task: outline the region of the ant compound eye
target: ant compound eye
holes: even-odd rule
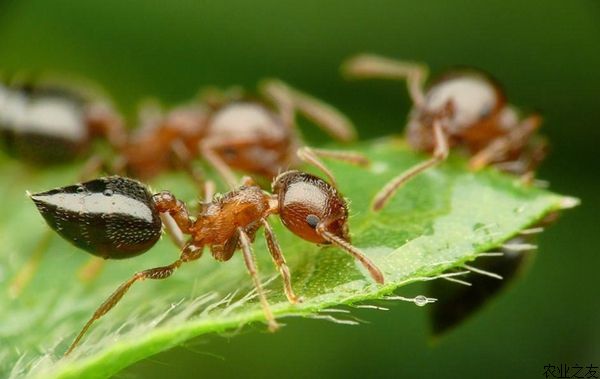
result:
[[[313,228],[316,228],[320,221],[319,217],[313,214],[309,214],[306,218],[306,222]]]

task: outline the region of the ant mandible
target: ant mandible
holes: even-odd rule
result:
[[[357,259],[369,272],[376,283],[384,283],[384,277],[380,269],[362,252],[351,244],[348,228],[348,205],[336,188],[317,176],[298,171],[285,171],[272,181],[272,193],[265,192],[249,178],[244,179],[241,187],[206,201],[196,219],[190,217],[186,206],[168,190],[152,195],[146,186],[135,180],[117,176],[107,177],[31,195],[38,209],[51,228],[71,243],[93,254],[109,259],[120,259],[142,254],[153,246],[161,236],[160,214],[168,213],[175,221],[180,231],[191,237],[182,245],[180,258],[169,265],[138,272],[122,284],[100,306],[85,325],[65,354],[72,352],[91,325],[114,307],[135,282],[146,279],[165,279],[183,264],[200,258],[205,247],[209,247],[213,257],[220,261],[228,261],[237,249],[241,249],[246,267],[253,281],[270,330],[274,330],[278,327],[267,300],[258,275],[251,245],[259,228],[263,227],[269,251],[283,279],[286,297],[292,303],[297,303],[300,298],[293,291],[290,272],[268,219],[269,215],[278,215],[286,228],[303,239],[318,244],[334,244]]]
[[[334,157],[364,165],[367,161],[356,153],[332,151],[302,147],[296,128],[296,113],[300,113],[322,128],[338,141],[351,141],[357,136],[349,119],[330,105],[297,90],[278,80],[264,80],[259,87],[260,98],[253,98],[238,91],[220,92],[216,90],[206,91],[199,101],[180,106],[165,115],[154,109],[143,109],[142,126],[133,132],[122,152],[118,172],[126,172],[138,178],[145,180],[168,168],[172,161],[172,155],[196,179],[197,183],[202,183],[201,175],[189,163],[198,156],[214,167],[231,189],[239,182],[231,169],[237,169],[253,175],[274,178],[280,170],[299,165],[298,159],[315,165],[325,172],[332,183],[335,179],[320,161],[318,157]]]
[[[406,132],[408,143],[416,150],[432,153],[431,158],[408,169],[390,181],[378,192],[373,201],[373,209],[377,211],[381,210],[401,186],[415,176],[445,160],[451,147],[461,147],[466,149],[471,156],[469,163],[470,168],[476,170],[491,165],[501,170],[528,177],[545,156],[546,150],[546,141],[540,138],[534,138],[534,134],[541,124],[541,118],[537,113],[524,118],[520,117],[516,108],[507,103],[505,95],[499,84],[488,75],[480,71],[472,69],[463,69],[451,71],[435,79],[425,90],[424,85],[428,70],[426,66],[418,63],[399,61],[375,55],[362,54],[354,57],[345,62],[342,67],[343,73],[350,78],[377,78],[406,80],[409,94],[413,102],[413,108],[409,114]]]

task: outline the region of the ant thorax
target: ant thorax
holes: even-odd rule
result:
[[[245,230],[249,236],[253,236],[261,221],[274,211],[270,197],[259,186],[251,186],[243,186],[238,189],[216,197],[210,202],[200,214],[192,227],[192,238],[195,243],[202,245],[219,245],[224,244],[231,238],[237,234],[237,227]]]

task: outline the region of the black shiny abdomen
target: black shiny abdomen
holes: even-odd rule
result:
[[[21,87],[8,87],[0,85],[0,136],[2,148],[8,153],[18,158],[32,163],[44,165],[63,162],[72,160],[86,149],[89,139],[89,134],[85,112],[85,100],[76,94],[65,89],[50,87],[45,88]]]
[[[50,227],[68,241],[92,254],[108,259],[122,259],[132,257],[143,253],[152,247],[160,238],[162,226],[158,212],[152,200],[151,194],[143,184],[134,180],[117,176],[111,176],[31,195],[32,199]]]

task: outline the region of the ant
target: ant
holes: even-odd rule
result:
[[[0,142],[7,153],[29,163],[37,165],[46,165],[73,161],[89,150],[91,140],[95,137],[104,136],[110,144],[118,148],[123,147],[127,139],[121,118],[112,109],[106,101],[97,99],[81,90],[49,83],[40,84],[22,83],[9,85],[0,84]]]
[[[350,152],[330,151],[304,147],[296,154],[301,144],[296,128],[295,113],[300,113],[322,128],[337,140],[348,142],[356,138],[356,133],[350,120],[331,106],[293,88],[279,80],[264,80],[259,87],[260,97],[254,98],[237,90],[221,92],[214,90],[206,91],[199,101],[178,107],[163,116],[159,110],[146,107],[142,112],[142,126],[131,134],[126,145],[122,150],[116,172],[126,172],[135,177],[146,180],[167,169],[173,163],[172,156],[188,171],[198,184],[202,183],[201,175],[191,167],[190,162],[199,156],[214,168],[231,189],[236,187],[238,180],[231,169],[238,169],[250,174],[273,179],[280,170],[299,165],[298,158],[321,168],[333,183],[334,179],[320,161],[318,157],[332,157],[363,164],[367,163],[364,158]]]
[[[409,114],[406,134],[409,145],[419,151],[424,151],[432,154],[431,158],[410,168],[388,182],[374,198],[373,207],[375,211],[381,210],[403,184],[420,173],[446,160],[451,147],[465,148],[471,156],[469,163],[471,169],[476,170],[491,165],[503,171],[523,176],[524,179],[530,179],[533,171],[546,155],[546,141],[534,135],[541,123],[541,117],[536,113],[521,119],[516,108],[508,103],[504,92],[498,83],[485,73],[474,69],[457,69],[440,76],[424,88],[428,70],[426,66],[418,63],[399,61],[379,56],[363,54],[354,57],[345,62],[342,67],[343,73],[351,78],[377,78],[406,80],[409,94],[413,102],[413,108]]]
[[[259,101],[240,94],[218,94],[214,91],[204,96],[204,101],[194,102],[177,107],[164,116],[155,108],[145,107],[141,113],[142,126],[128,134],[123,129],[120,118],[106,108],[91,105],[83,108],[86,103],[73,93],[55,90],[50,92],[63,101],[53,100],[54,108],[42,108],[35,114],[40,120],[49,119],[53,114],[70,107],[89,119],[89,123],[78,122],[78,132],[83,137],[86,125],[92,128],[105,130],[111,146],[116,150],[118,157],[110,172],[121,174],[128,173],[137,178],[149,179],[160,173],[173,168],[173,164],[184,168],[191,176],[199,187],[203,188],[205,178],[191,165],[194,158],[201,157],[214,167],[231,188],[235,188],[237,180],[231,168],[236,168],[272,179],[281,169],[299,165],[294,152],[298,149],[298,157],[321,168],[333,184],[335,179],[318,157],[332,157],[363,165],[369,162],[357,153],[315,149],[304,147],[299,149],[299,137],[295,131],[295,112],[300,112],[321,126],[339,140],[348,141],[355,138],[355,132],[351,122],[334,108],[277,80],[269,80],[260,85],[264,100]],[[11,293],[15,296],[21,292],[41,258],[41,253],[36,253],[16,277],[11,286]],[[93,260],[82,268],[80,275],[84,280],[90,280],[101,270],[101,261]],[[84,170],[87,176],[101,167],[103,161],[96,159],[87,164]],[[51,136],[44,136],[44,144],[51,152],[57,148],[52,140],[60,131],[53,130]],[[48,238],[42,240],[36,250],[41,252]],[[32,87],[31,93],[48,93]],[[88,139],[82,139],[77,146],[81,148]],[[26,108],[22,112],[26,117],[31,110]],[[274,108],[266,102],[270,98]],[[81,118],[70,117],[77,121]],[[34,146],[28,146],[35,151]]]
[[[151,194],[145,185],[135,180],[118,176],[113,176],[30,195],[48,225],[64,238],[84,250],[107,259],[120,259],[142,254],[153,246],[161,236],[160,214],[169,214],[174,220],[180,232],[190,236],[187,242],[180,241],[181,257],[169,265],[138,272],[118,287],[97,309],[82,329],[65,354],[70,354],[93,323],[107,313],[116,305],[135,282],[147,279],[164,279],[172,275],[182,264],[199,259],[205,247],[209,248],[213,257],[219,261],[228,261],[239,248],[242,252],[245,264],[254,284],[270,330],[274,332],[278,327],[267,300],[259,278],[251,246],[259,229],[263,227],[268,249],[283,279],[285,295],[291,304],[302,301],[293,291],[289,269],[268,219],[269,215],[277,215],[287,229],[303,239],[318,244],[333,244],[356,258],[368,271],[375,282],[384,284],[384,277],[380,269],[362,252],[351,244],[348,227],[348,208],[345,200],[335,187],[319,177],[299,171],[292,170],[281,173],[272,181],[272,193],[265,192],[249,177],[244,178],[241,186],[218,197],[208,198],[196,218],[191,217],[185,204],[168,191]]]

